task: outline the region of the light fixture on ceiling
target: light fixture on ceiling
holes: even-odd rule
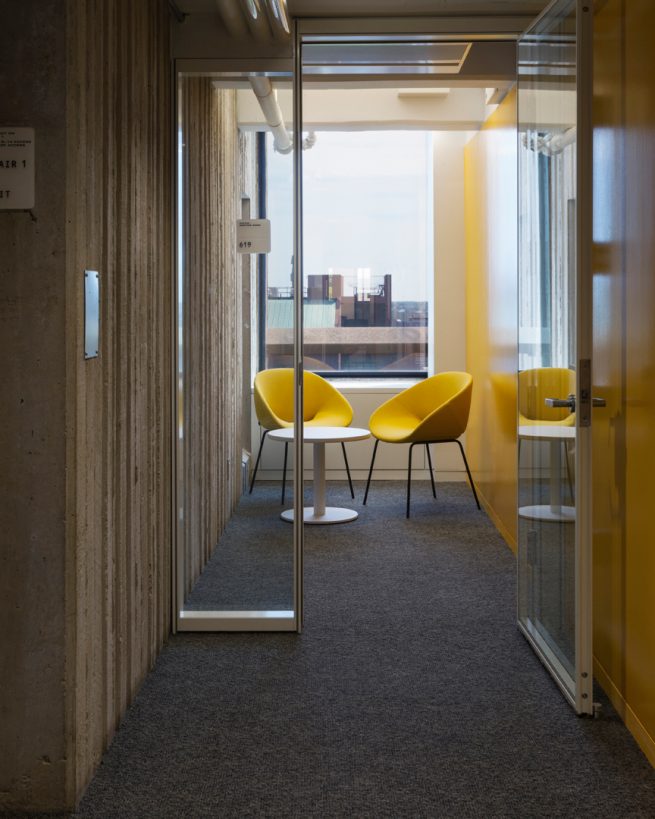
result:
[[[437,88],[402,88],[397,91],[397,95],[399,99],[411,100],[418,99],[442,99],[449,95],[451,89],[447,87],[439,87]]]
[[[472,42],[376,42],[354,43],[338,42],[334,43],[310,42],[303,47],[303,65],[305,74],[322,75],[351,75],[414,76],[418,78],[443,74],[459,74],[472,46]]]

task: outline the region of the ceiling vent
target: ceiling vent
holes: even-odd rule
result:
[[[309,74],[324,74],[337,75],[341,74],[394,75],[458,75],[473,44],[469,42],[401,42],[309,43],[303,46],[303,72]]]

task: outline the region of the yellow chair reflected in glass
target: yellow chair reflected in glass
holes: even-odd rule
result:
[[[518,400],[519,404],[518,423],[519,427],[542,426],[575,426],[575,413],[568,408],[550,407],[544,402],[548,398],[564,398],[575,395],[576,387],[576,378],[575,371],[567,368],[549,367],[522,370],[518,376]],[[563,443],[570,493],[573,500],[574,496],[573,480],[570,460],[572,441],[563,438]],[[522,437],[519,433],[518,444],[518,458],[520,463]]]
[[[409,443],[408,479],[407,486],[406,517],[410,517],[411,476],[413,447],[419,444],[426,447],[433,497],[437,497],[429,445],[452,442],[459,446],[476,504],[480,506],[464,450],[459,438],[465,432],[468,421],[472,389],[472,376],[464,372],[446,372],[435,375],[408,388],[380,406],[370,417],[369,426],[371,433],[376,439],[371,462],[364,499],[365,505],[368,494],[378,445],[380,441],[388,443]]]
[[[272,430],[292,427],[294,423],[294,370],[290,368],[279,368],[260,371],[254,378],[254,401],[258,422],[264,431],[262,436],[249,491],[252,493],[264,443],[267,433]],[[347,427],[352,422],[353,410],[346,398],[331,384],[325,379],[314,373],[305,371],[303,375],[303,394],[304,398],[303,421],[306,426]],[[355,497],[344,442],[341,443],[351,496]],[[285,496],[288,445],[285,441],[282,493],[282,504]]]
[[[575,413],[566,408],[556,408],[548,407],[545,403],[545,398],[564,398],[575,393],[576,386],[575,371],[564,368],[534,368],[519,372],[518,381],[519,409],[519,426],[542,425],[552,425],[575,426]]]

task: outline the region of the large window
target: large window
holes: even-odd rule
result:
[[[431,294],[433,277],[432,144],[431,133],[414,131],[342,132],[319,132],[313,145],[303,152],[304,226],[304,344],[306,368],[319,372],[346,375],[427,374]],[[267,134],[266,153],[268,214],[272,224],[272,250],[268,257],[266,297],[259,306],[266,311],[266,367],[288,366],[291,362],[293,305],[291,228],[292,220],[292,193],[289,187],[289,157],[274,152],[271,136]]]

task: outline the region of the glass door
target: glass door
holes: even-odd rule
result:
[[[519,460],[518,528],[518,621],[521,629],[578,714],[592,713],[590,464],[591,382],[590,332],[591,162],[591,5],[573,0],[553,1],[518,42],[519,259],[518,420]]]
[[[272,436],[282,424],[292,429],[302,415],[302,394],[297,369],[302,338],[296,325],[297,286],[293,258],[298,258],[298,234],[294,226],[293,75],[289,65],[285,71],[248,70],[240,60],[232,70],[228,62],[197,68],[193,61],[180,61],[177,66],[176,279],[174,314],[176,427],[175,444],[176,571],[174,581],[177,631],[300,631],[302,626],[302,515],[293,527],[279,517],[286,507],[302,508],[302,446],[292,458],[289,443]],[[265,352],[271,340],[268,316],[270,283],[282,275],[288,288],[281,332],[289,342],[289,357],[270,378],[261,377],[268,368]],[[267,193],[272,177],[284,196],[282,205],[272,207]]]

